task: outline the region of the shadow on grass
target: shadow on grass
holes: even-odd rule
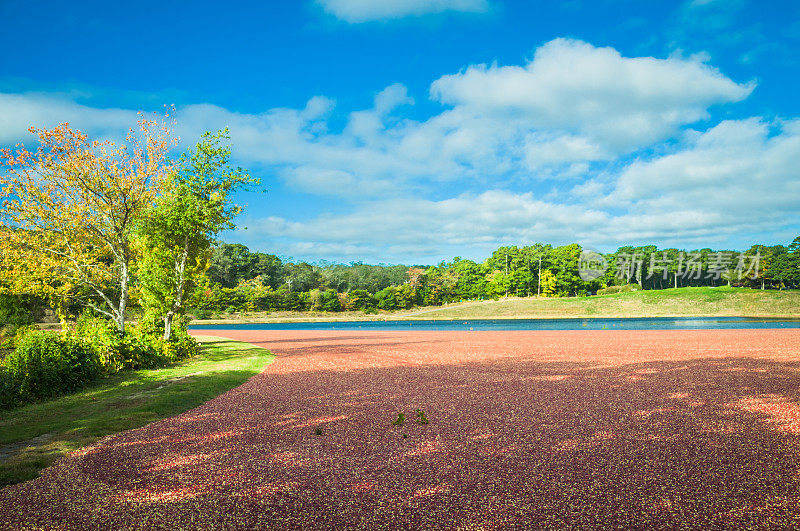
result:
[[[205,341],[200,355],[174,366],[161,369],[122,372],[101,380],[75,394],[0,412],[0,486],[35,478],[39,471],[66,453],[91,443],[104,436],[133,428],[192,409],[242,383],[262,370],[272,356],[261,349],[227,340]]]
[[[13,521],[23,524],[46,513],[47,523],[124,525],[131,514],[146,515],[179,527],[201,520],[209,526],[240,528],[276,526],[371,527],[554,527],[679,527],[716,528],[793,526],[800,518],[800,363],[746,358],[707,358],[601,367],[588,363],[499,360],[443,366],[373,368],[347,371],[327,370],[262,374],[197,410],[113,437],[65,463],[51,481],[65,490],[45,507],[26,506],[18,500],[38,492],[34,483],[0,492],[0,505],[13,509]],[[392,426],[398,411],[412,412],[423,408],[431,424]],[[77,476],[89,490],[70,486]]]

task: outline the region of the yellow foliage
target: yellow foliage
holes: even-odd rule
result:
[[[557,281],[556,277],[553,272],[548,269],[544,269],[546,270],[542,270],[540,279],[541,293],[544,296],[555,296],[557,291]]]
[[[38,136],[39,148],[30,152],[20,144],[16,150],[4,149],[0,158],[8,169],[0,185],[0,281],[14,292],[35,293],[63,298],[90,295],[103,301],[108,315],[117,318],[125,308],[131,253],[131,233],[139,215],[155,196],[157,188],[170,169],[166,161],[167,150],[174,142],[167,127],[156,121],[141,118],[138,123],[138,131],[130,130],[124,146],[108,141],[95,141],[64,123],[52,129],[29,129]],[[115,302],[108,289],[121,294]]]

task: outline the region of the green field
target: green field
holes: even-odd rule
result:
[[[782,291],[724,287],[713,288],[701,287],[639,291],[575,298],[511,298],[494,301],[468,302],[402,313],[397,317],[427,319],[528,318],[580,317],[730,316],[775,317],[800,317],[800,290]]]
[[[243,383],[252,376],[262,371],[274,358],[269,351],[244,343],[210,337],[200,338],[202,347],[200,355],[168,368],[122,372],[102,380],[78,393],[39,403],[0,412],[0,486],[35,478],[38,472],[66,453],[90,444],[104,436],[136,427],[189,410]]]

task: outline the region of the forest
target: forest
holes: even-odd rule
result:
[[[753,245],[744,252],[706,248],[697,250],[659,249],[654,245],[620,247],[615,253],[599,254],[607,266],[601,276],[585,279],[580,270],[582,247],[576,244],[555,247],[547,244],[500,247],[482,262],[457,257],[434,265],[371,265],[358,262],[347,264],[324,262],[283,261],[276,255],[252,251],[242,244],[219,243],[212,248],[207,269],[195,286],[190,312],[201,318],[221,313],[277,311],[363,311],[394,310],[462,301],[534,296],[555,297],[586,296],[626,289],[662,289],[675,287],[728,285],[759,289],[791,289],[800,287],[800,240],[799,236],[786,246]]]

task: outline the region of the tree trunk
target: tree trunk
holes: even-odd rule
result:
[[[184,246],[179,260],[176,266],[176,283],[173,303],[170,309],[164,317],[164,340],[171,340],[172,328],[172,322],[175,315],[181,308],[184,294],[185,278],[185,271],[189,248],[189,237],[187,236],[184,242]]]
[[[537,282],[537,297],[539,297],[541,293],[541,263],[542,261],[540,256],[539,261],[538,271]]]
[[[171,309],[163,318],[164,322],[164,337],[163,335],[164,340],[168,340],[171,338],[172,328],[172,324],[174,313]]]
[[[124,335],[125,329],[125,316],[127,303],[129,294],[128,291],[128,261],[126,256],[124,259],[120,261],[120,295],[118,307],[116,311],[116,318],[118,330],[120,335]]]

